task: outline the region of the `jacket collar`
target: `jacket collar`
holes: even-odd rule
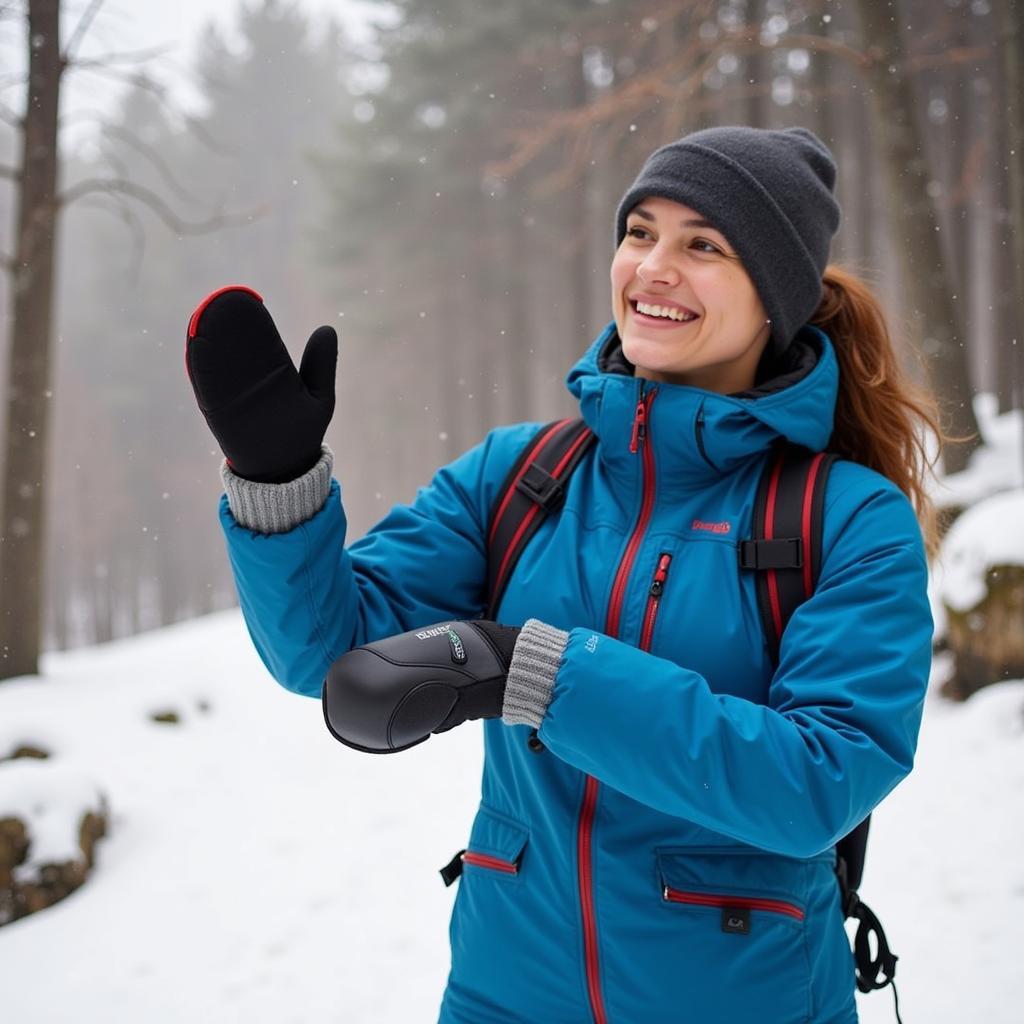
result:
[[[759,366],[757,384],[747,392],[725,395],[690,386],[646,381],[634,376],[634,367],[625,359],[615,325],[609,323],[566,377],[567,387],[579,403],[582,416],[599,439],[599,457],[622,486],[636,487],[641,459],[630,449],[640,392],[650,397],[646,443],[653,445],[658,492],[689,490],[696,484],[713,482],[737,469],[743,463],[763,454],[781,437],[817,452],[825,448],[831,435],[839,372],[831,341],[820,329],[807,325],[800,330],[781,360]]]

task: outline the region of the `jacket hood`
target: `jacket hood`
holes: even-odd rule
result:
[[[616,467],[634,477],[635,452],[630,451],[636,408],[643,395],[651,398],[646,428],[665,481],[691,484],[696,480],[717,478],[734,470],[739,464],[764,453],[781,437],[816,452],[825,449],[831,435],[839,373],[832,343],[825,333],[809,324],[800,330],[782,357],[767,356],[759,368],[756,385],[748,391],[726,395],[691,386],[649,381],[635,377],[634,368],[624,356],[615,323],[610,321],[565,379],[570,393],[578,400],[583,418],[600,439],[602,456],[614,473]]]

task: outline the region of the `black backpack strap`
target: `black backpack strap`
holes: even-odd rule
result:
[[[854,891],[849,904],[850,910],[846,917],[854,918],[858,921],[854,942],[854,953],[857,988],[864,993],[885,987],[893,982],[898,957],[891,952],[883,929],[877,917],[867,905],[859,900]],[[872,958],[870,936],[873,932],[875,936],[876,955]]]
[[[772,664],[777,666],[783,632],[794,610],[815,591],[820,572],[825,488],[831,467],[838,457],[832,453],[815,453],[790,445],[780,445],[767,462],[756,494],[751,537],[738,543],[739,567],[757,572],[756,587],[762,622]],[[859,898],[857,890],[862,879],[870,821],[870,815],[836,845],[836,871],[844,917],[858,919],[854,948],[857,986],[862,993],[887,986],[893,982],[897,957],[891,951],[878,918]],[[877,955],[872,959],[870,933],[875,935]]]
[[[837,843],[837,869],[843,900],[844,916],[853,917],[852,908],[857,898],[857,891],[862,880],[870,821],[870,815]]]
[[[541,428],[516,461],[499,491],[490,515],[487,537],[488,560],[487,619],[495,619],[511,573],[522,552],[548,515],[561,508],[568,479],[594,441],[594,434],[581,419],[565,419],[548,424]]]
[[[778,447],[765,465],[755,501],[751,538],[738,542],[740,569],[755,570],[758,601],[772,664],[778,665],[780,644],[785,627],[796,608],[814,592],[820,570],[824,492],[830,468],[837,456],[831,453],[813,453],[788,445]]]

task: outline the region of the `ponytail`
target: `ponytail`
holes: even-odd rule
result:
[[[937,402],[931,391],[908,380],[901,367],[879,302],[866,282],[836,264],[828,265],[823,276],[823,297],[810,322],[824,331],[833,342],[841,375],[829,451],[877,471],[897,486],[911,501],[920,524],[929,560],[936,555],[940,539],[937,514],[926,488],[926,475],[933,470],[935,460],[928,457],[926,430],[931,432],[940,444],[949,438],[941,431]]]

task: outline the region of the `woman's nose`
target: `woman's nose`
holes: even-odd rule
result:
[[[643,282],[650,284],[657,283],[674,284],[678,282],[679,273],[672,261],[666,258],[665,253],[657,247],[650,251],[637,267],[636,274]]]

